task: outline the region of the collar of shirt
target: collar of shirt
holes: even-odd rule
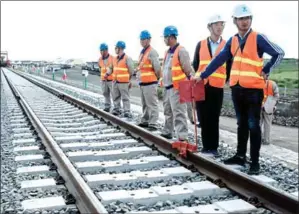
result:
[[[117,56],[118,61],[122,60],[124,58],[125,54],[124,52],[121,56]]]
[[[208,38],[209,42],[209,43],[216,44],[220,44],[220,43],[222,39],[220,36],[219,38],[216,42],[212,41],[210,37]]]
[[[110,55],[109,56],[109,52],[106,57],[102,57],[103,61],[104,60],[108,59]]]
[[[247,38],[248,34],[252,31],[252,28],[250,28],[245,34],[243,37],[239,34],[237,34],[239,38],[239,39],[243,40],[243,39]]]
[[[146,50],[151,46],[149,44],[148,46],[142,49],[141,54],[144,54]]]
[[[179,46],[179,43],[177,43],[173,48],[169,48],[168,53],[169,53],[173,54],[178,46]]]

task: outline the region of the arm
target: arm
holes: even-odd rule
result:
[[[195,72],[198,70],[199,64],[200,63],[199,58],[199,56],[200,58],[199,53],[201,42],[198,42],[198,43],[195,50],[193,61],[193,68]]]
[[[227,60],[226,65],[226,82],[228,82],[230,78],[230,74],[232,65],[232,59],[228,59],[230,60]]]
[[[273,81],[273,91],[274,97],[278,102],[279,96],[279,88],[277,84]]]
[[[200,78],[202,78],[203,79],[208,77],[214,72],[222,65],[227,61],[232,59],[233,57],[231,53],[231,44],[232,38],[230,38],[227,42],[225,46],[221,52],[211,61],[207,67],[204,72],[201,73]]]
[[[266,53],[273,57],[271,59],[263,68],[262,71],[266,74],[270,74],[270,73],[273,69],[279,65],[285,54],[283,50],[277,45],[269,41],[267,37],[266,36],[262,34],[258,34],[257,41],[258,51],[261,58],[264,52],[265,53]]]
[[[150,59],[154,70],[157,77],[158,80],[160,77],[161,72],[161,68],[159,60],[159,56],[156,50],[152,49],[149,54],[149,59]]]
[[[188,53],[185,48],[181,48],[179,52],[179,60],[182,67],[183,71],[186,75],[188,78],[193,72],[194,74],[194,72],[191,65],[190,60],[189,54]]]
[[[130,81],[134,73],[134,63],[132,59],[133,58],[127,57],[126,63],[128,67],[129,75],[130,73]]]

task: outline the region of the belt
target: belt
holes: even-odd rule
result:
[[[103,80],[101,81],[110,82],[114,80],[112,80]]]
[[[142,83],[142,82],[138,84],[141,86],[146,86],[154,84],[157,84],[159,82],[157,81],[153,81],[155,82]]]
[[[126,83],[127,84],[130,82],[122,82],[116,81],[116,83],[122,84]]]
[[[172,88],[173,88],[173,83],[172,85],[166,86],[165,87],[166,90],[168,90]]]

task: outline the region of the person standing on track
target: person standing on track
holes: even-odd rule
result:
[[[113,94],[114,110],[113,108],[112,114],[116,115],[120,115],[121,101],[122,100],[124,112],[124,117],[128,117],[128,118],[132,117],[130,110],[130,99],[129,90],[131,87],[131,78],[134,72],[134,65],[133,61],[130,57],[125,54],[124,50],[126,46],[125,42],[121,41],[118,41],[115,48],[115,53],[116,51],[117,56],[114,60],[113,67]]]
[[[271,144],[270,143],[270,136],[271,128],[272,124],[273,114],[276,108],[277,107],[275,107],[278,101],[279,97],[279,88],[275,82],[271,80],[266,80],[266,85],[264,89],[264,97],[262,105],[261,118],[260,122],[262,131],[262,144],[267,145]],[[269,105],[265,107],[268,103]]]
[[[215,156],[219,156],[218,150],[219,142],[219,121],[223,100],[224,86],[230,71],[231,65],[231,60],[229,60],[218,68],[214,73],[204,80],[205,88],[205,100],[196,102],[198,117],[200,121],[201,129],[201,134],[203,147],[201,151],[203,153],[207,153],[211,154]],[[200,76],[201,72],[203,72],[211,61],[214,58],[218,55],[225,45],[226,41],[222,39],[221,35],[224,29],[225,21],[219,14],[211,16],[208,22],[207,28],[208,28],[210,32],[210,36],[208,38],[198,42],[195,52],[194,56],[193,65],[197,71],[195,76]]]
[[[158,96],[157,91],[157,87],[159,77],[160,79],[161,66],[160,68],[159,56],[156,50],[150,46],[151,39],[151,35],[146,29],[140,33],[140,43],[143,48],[140,54],[139,58],[138,67],[137,69],[141,94],[142,109],[143,113],[141,118],[141,122],[137,126],[148,128],[151,132],[157,130],[157,123],[159,116]]]
[[[113,78],[112,74],[113,68],[113,56],[110,55],[108,51],[108,46],[106,43],[102,43],[100,46],[100,50],[101,56],[98,63],[101,70],[101,81],[102,91],[105,101],[104,107],[104,111],[109,112],[111,107],[112,87],[112,82]]]
[[[260,169],[259,158],[261,143],[261,136],[260,117],[263,98],[263,90],[265,86],[265,81],[273,68],[279,64],[284,55],[283,50],[275,44],[269,41],[267,37],[262,34],[256,32],[251,29],[252,18],[253,16],[251,11],[246,5],[242,4],[237,6],[234,10],[233,15],[233,21],[239,32],[230,38],[227,42],[224,48],[219,55],[215,57],[200,76],[194,78],[198,81],[208,77],[229,59],[232,59],[232,67],[230,75],[230,86],[232,90],[232,98],[236,114],[238,127],[237,134],[238,141],[237,152],[233,157],[224,160],[224,164],[232,164],[245,165],[246,161],[247,142],[250,134],[250,150],[251,162],[248,174],[259,174]],[[265,52],[273,58],[263,67],[263,56]]]
[[[168,139],[172,139],[173,129],[174,127],[179,141],[187,141],[188,135],[187,115],[186,114],[187,108],[186,103],[180,103],[179,98],[179,93],[178,89],[179,85],[179,82],[186,80],[191,77],[192,69],[189,55],[185,48],[177,42],[178,31],[176,27],[172,26],[167,26],[164,30],[164,40],[165,44],[170,47],[165,54],[163,66],[163,71],[162,84],[164,88],[163,104],[164,108],[165,124],[161,136]]]

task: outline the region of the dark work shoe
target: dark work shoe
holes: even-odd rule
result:
[[[112,113],[113,115],[117,116],[121,114],[121,112],[117,110],[113,110]]]
[[[158,130],[156,126],[152,125],[148,125],[148,126],[147,130],[152,131],[157,131]]]
[[[146,128],[150,126],[146,123],[142,123],[142,122],[137,125],[140,127]]]
[[[216,156],[216,158],[221,156],[218,152],[218,150],[210,150],[209,153],[211,153],[215,158]]]
[[[260,171],[260,167],[259,163],[252,163],[251,162],[250,167],[248,171],[248,174],[251,175],[258,175]]]
[[[129,112],[125,112],[124,115],[124,117],[128,118],[132,118],[132,114]]]
[[[163,134],[159,135],[167,139],[172,139],[172,135],[170,134]]]
[[[110,112],[110,108],[104,108],[103,110],[106,112]]]
[[[209,152],[209,150],[205,148],[203,148],[199,151],[204,154],[208,154]]]
[[[232,165],[236,164],[239,165],[244,166],[246,161],[246,157],[243,157],[238,155],[234,155],[234,156],[225,160],[224,159],[224,164]]]

